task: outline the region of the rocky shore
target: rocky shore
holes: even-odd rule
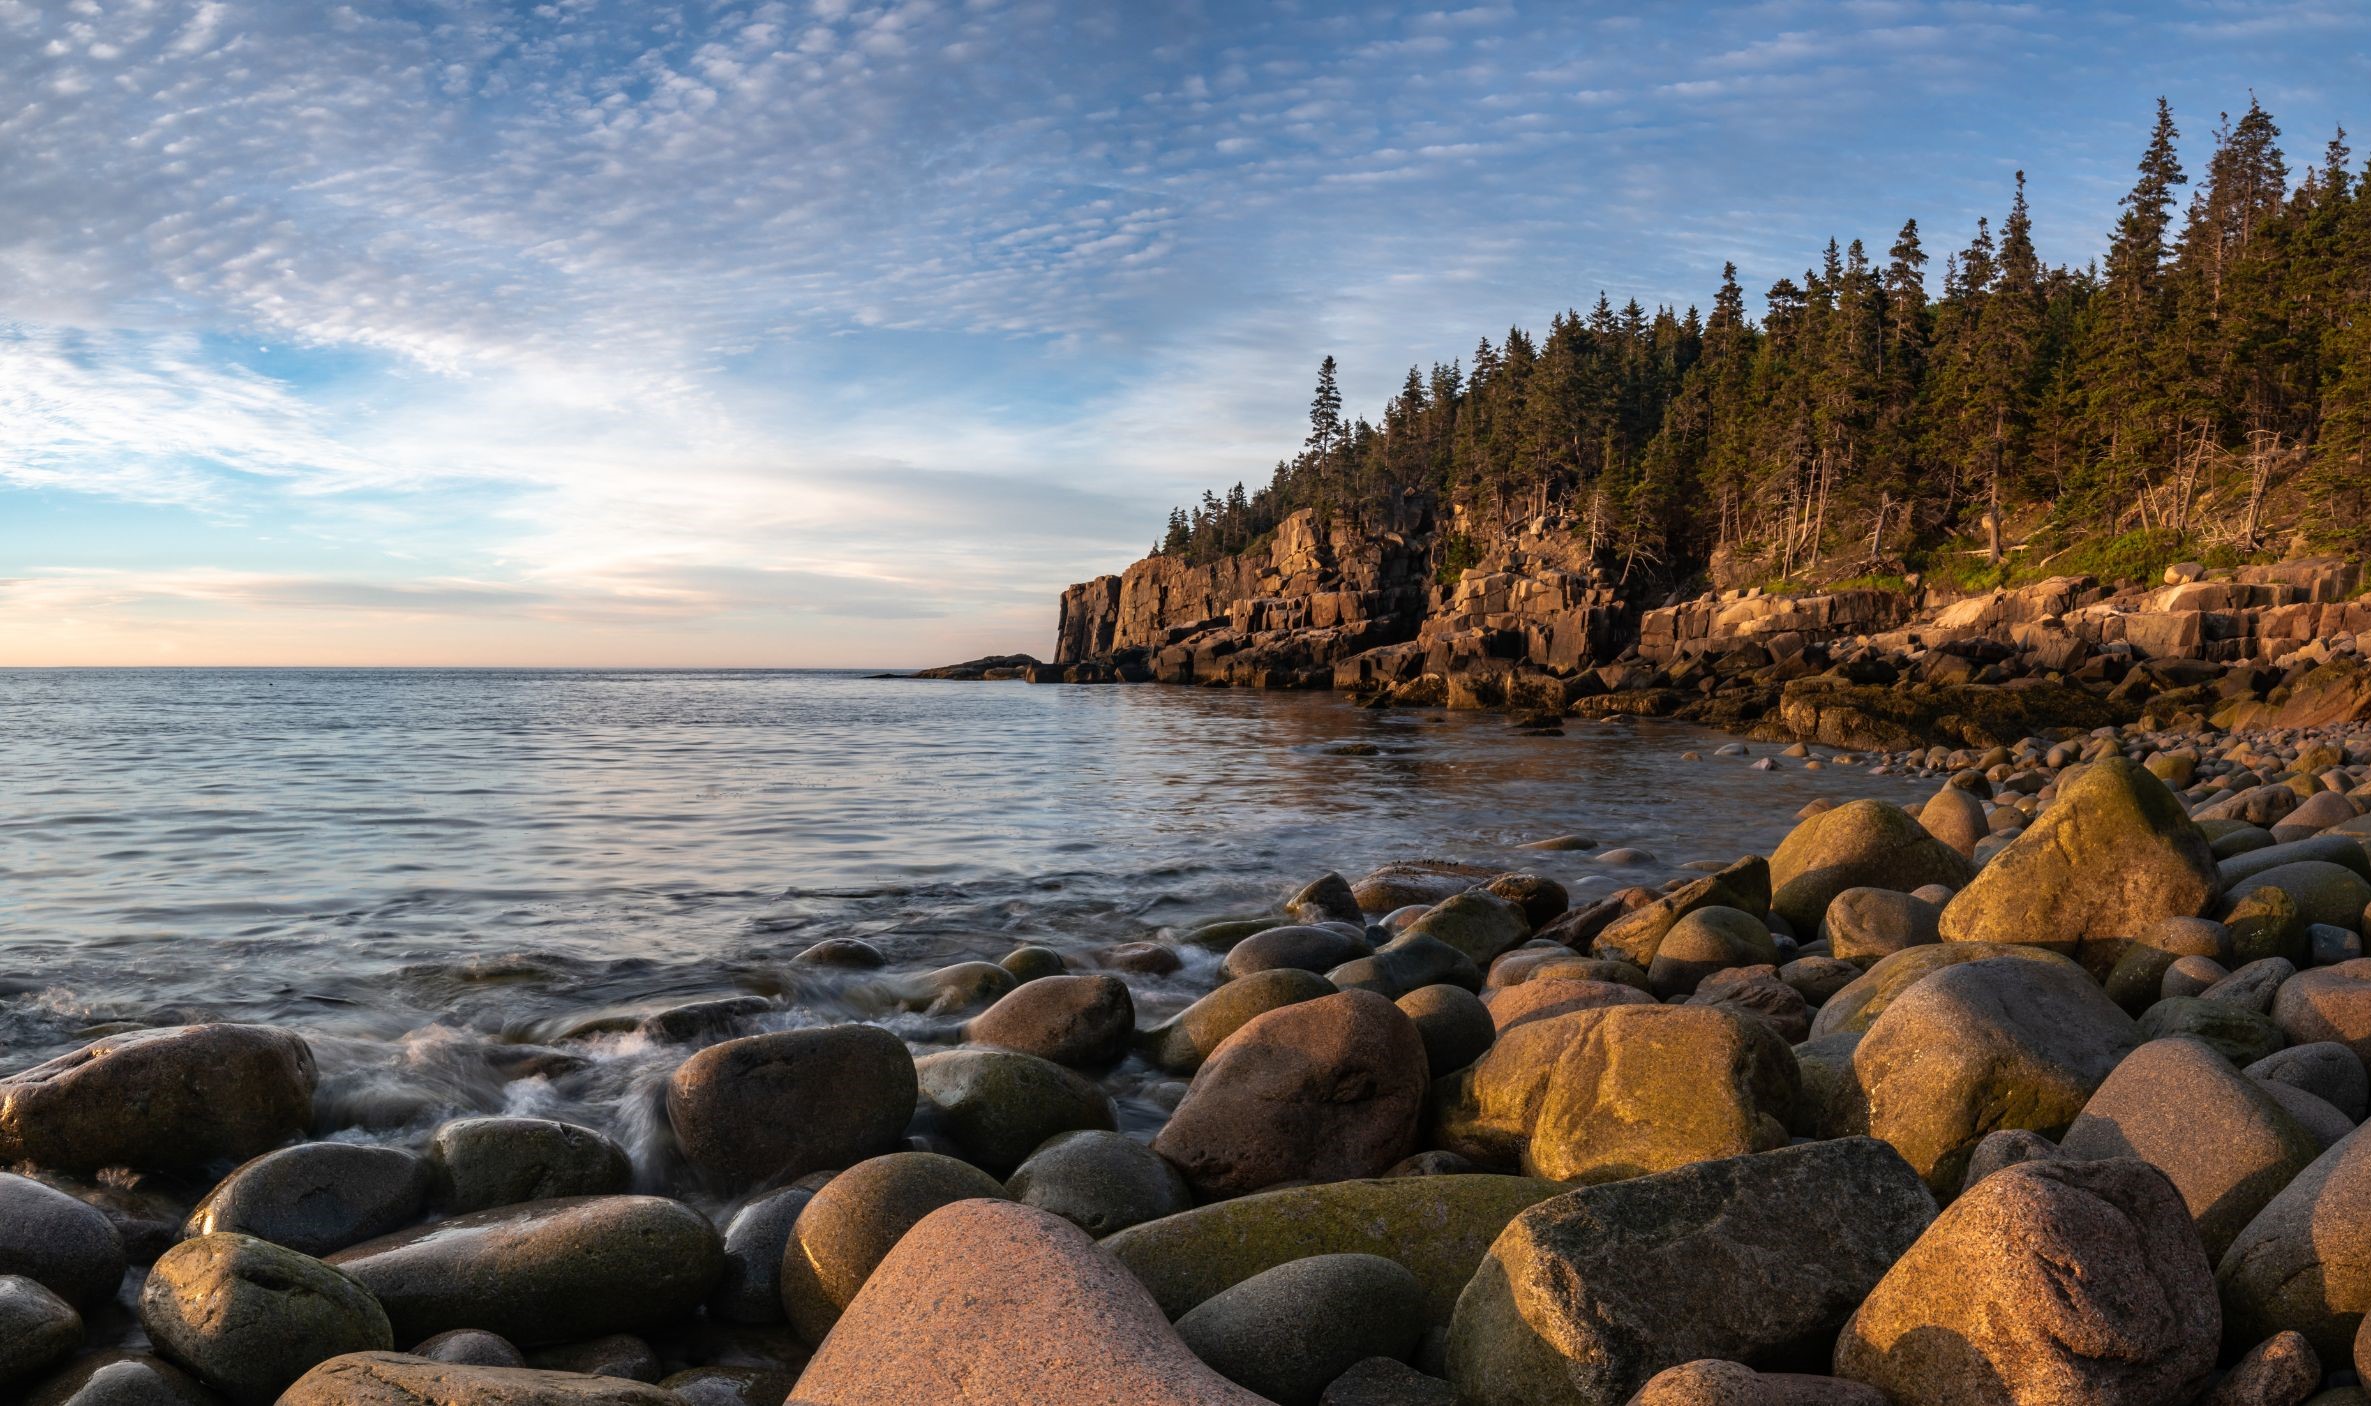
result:
[[[1541,834],[1534,851],[1608,876],[1569,886],[1542,874],[1421,860],[1313,880],[1266,912],[1164,930],[1151,940],[894,975],[865,941],[835,937],[788,959],[820,979],[874,983],[954,1023],[957,1045],[917,1047],[875,1024],[799,1025],[786,1003],[752,995],[661,1011],[636,1033],[682,1057],[650,1109],[666,1153],[637,1163],[607,1131],[526,1116],[460,1118],[405,1146],[339,1124],[302,1034],[238,1024],[120,1030],[0,1083],[0,1395],[44,1406],[283,1402],[298,1406],[688,1406],[1086,1403],[1424,1406],[2042,1406],[2364,1406],[2371,1361],[2371,1070],[2371,730],[2353,724],[2236,733],[2132,723],[1964,747],[1845,753],[1800,744],[1719,766],[1884,769],[1933,779],[1922,804],[1813,803],[1771,854],[1687,856],[1668,884],[1619,886],[1649,855]],[[1131,977],[1208,971],[1208,994],[1166,1017],[1139,1011]]]

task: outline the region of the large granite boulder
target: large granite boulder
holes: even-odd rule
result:
[[[1869,1293],[1837,1339],[1835,1374],[1878,1387],[1898,1406],[2067,1406],[2163,1406],[2192,1399],[2214,1368],[2222,1327],[2211,1271],[2177,1192],[2160,1172],[2136,1160],[2044,1160],[2019,1163],[1988,1175],[1947,1208]]]
[[[1706,1357],[1757,1364],[1784,1363],[1820,1350],[1935,1216],[1935,1202],[1913,1170],[1881,1142],[1856,1138],[1786,1148],[1583,1189],[1542,1202],[1514,1218],[1458,1301],[1446,1349],[1450,1376],[1470,1406],[1620,1406],[1660,1371]]]
[[[1945,907],[1940,926],[1946,942],[2029,943],[2072,957],[2085,940],[2132,939],[2164,918],[2197,916],[2213,911],[2222,885],[2208,841],[2164,784],[2140,765],[2112,755],[2083,769],[2029,827],[1988,863]]]
[[[471,1214],[363,1243],[330,1256],[327,1262],[357,1281],[383,1304],[399,1342],[412,1343],[457,1328],[481,1328],[529,1348],[649,1329],[688,1313],[702,1302],[723,1271],[722,1241],[706,1217],[679,1201],[647,1196],[607,1196],[528,1203]]]
[[[1810,1038],[1866,1032],[1898,996],[1937,971],[1970,962],[1999,958],[2035,960],[2046,963],[2059,960],[2052,954],[2030,945],[1967,942],[1914,946],[1880,959],[1863,974],[1833,993],[1814,1017]]]
[[[2188,1207],[2208,1258],[2217,1260],[2261,1208],[2320,1154],[2321,1146],[2258,1082],[2243,1075],[2220,1053],[2196,1038],[2178,1037],[2146,1042],[2120,1062],[2058,1141],[2065,1154],[2082,1159],[2137,1157],[2164,1172]]]
[[[245,1160],[301,1133],[310,1125],[317,1074],[311,1049],[299,1035],[272,1027],[210,1024],[143,1030],[105,1037],[68,1054],[0,1079],[0,1159],[75,1171],[124,1166],[163,1171],[194,1171],[223,1160]]]
[[[2139,1041],[2135,1024],[2072,961],[1997,958],[1945,967],[1906,989],[1869,1028],[1851,1055],[1852,1076],[1866,1109],[1866,1129],[1849,1125],[1824,1131],[1864,1131],[1893,1144],[1940,1196],[1958,1190],[1971,1153],[1984,1135],[2001,1128],[2027,1128],[2054,1137],[2079,1115],[2092,1094]]]
[[[1784,1121],[1798,1086],[1795,1062],[1785,1044],[1761,1021],[1713,1006],[1616,1005],[1531,1021],[1508,1029],[1480,1060],[1437,1085],[1428,1111],[1432,1144],[1493,1166],[1518,1166],[1527,1173],[1557,1180],[1606,1181],[1784,1145]]]
[[[0,1172],[0,1276],[15,1275],[35,1280],[76,1308],[88,1310],[114,1297],[126,1270],[126,1253],[118,1233],[104,1213],[70,1195],[30,1178]]]
[[[1368,991],[1347,991],[1267,1012],[1243,1026],[1197,1072],[1187,1094],[1152,1144],[1206,1200],[1241,1195],[1284,1181],[1345,1179],[1377,1175],[1413,1150],[1429,1074],[1426,1051],[1413,1023],[1392,1001]]]
[[[2358,1131],[2321,1155],[2267,1203],[2224,1252],[2216,1271],[2232,1343],[2253,1343],[2284,1329],[2296,1329],[2329,1361],[2345,1361],[2359,1323],[2371,1309],[2371,1138]]]
[[[309,1370],[279,1398],[279,1406],[685,1406],[684,1398],[661,1387],[619,1377],[519,1368],[451,1364],[394,1352],[361,1352],[334,1357]]]
[[[432,1189],[432,1176],[425,1160],[401,1148],[316,1141],[279,1149],[243,1164],[202,1199],[187,1220],[186,1233],[192,1236],[221,1232],[246,1234],[318,1257],[405,1227],[422,1214]]]
[[[1195,1358],[1141,1284],[1075,1227],[1055,1216],[1009,1202],[965,1201],[937,1210],[913,1228],[878,1267],[800,1377],[793,1400],[813,1406],[1032,1406],[1046,1402],[1124,1402],[1134,1406],[1262,1406],[1261,1399],[1229,1382]]]
[[[392,1349],[393,1339],[388,1318],[371,1294],[345,1274],[303,1254],[243,1234],[214,1233],[184,1242],[159,1258],[145,1282],[139,1300],[139,1321],[159,1351],[240,1406],[267,1406],[317,1362],[346,1353]]]
[[[1209,1205],[1142,1224],[1108,1238],[1102,1244],[1144,1283],[1169,1317],[1178,1318],[1218,1293],[1271,1268],[1310,1256],[1353,1253],[1381,1255],[1406,1267],[1424,1288],[1428,1322],[1445,1326],[1459,1295],[1492,1242],[1519,1211],[1567,1188],[1551,1181],[1479,1173],[1337,1182],[1276,1190]]]
[[[839,1173],[816,1192],[799,1213],[783,1250],[779,1278],[785,1317],[806,1343],[820,1344],[875,1269],[907,1232],[938,1208],[968,1199],[1005,1199],[1004,1186],[980,1169],[939,1154],[910,1151],[875,1157]]]
[[[845,1025],[768,1033],[729,1040],[699,1051],[678,1067],[667,1086],[667,1119],[686,1157],[705,1175],[735,1185],[747,1185],[773,1177],[789,1179],[844,1166],[895,1147],[916,1110],[915,1063],[901,1039],[876,1025]]]
[[[1872,887],[1909,892],[1933,883],[1956,889],[1970,882],[1970,861],[1932,836],[1898,806],[1864,798],[1816,814],[1799,823],[1770,858],[1771,906],[1797,933],[1817,933],[1830,901],[1849,888]]]

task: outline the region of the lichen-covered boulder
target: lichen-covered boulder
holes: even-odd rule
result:
[[[1671,1169],[1695,1161],[1735,1156],[1785,1144],[1784,1122],[1799,1083],[1794,1058],[1767,1024],[1711,1006],[1618,1005],[1532,1021],[1507,1030],[1483,1058],[1436,1086],[1428,1116],[1432,1144],[1488,1165],[1518,1166],[1526,1173],[1558,1180],[1604,1181]]]
[[[317,1074],[312,1051],[300,1035],[271,1027],[209,1024],[141,1030],[105,1037],[68,1054],[0,1079],[0,1162],[25,1161],[41,1166],[85,1171],[117,1166],[166,1171],[194,1171],[219,1160],[244,1160],[300,1134],[310,1125]]]
[[[2221,895],[2221,882],[2209,843],[2162,782],[2136,763],[2110,756],[2083,769],[2039,816],[1952,898],[1942,914],[1941,933],[1946,942],[2032,943],[2071,957],[2086,939],[2129,939],[2162,919],[2209,914]]]
[[[2192,1399],[2215,1364],[2222,1326],[2209,1265],[2177,1193],[2161,1172],[2135,1159],[2026,1161],[1986,1176],[1943,1212],[1868,1294],[1837,1338],[1835,1375],[1877,1386],[1898,1406],[2062,1406],[2160,1406]]]
[[[1935,1216],[1935,1203],[1913,1170],[1881,1142],[1858,1138],[1791,1147],[1578,1190],[1535,1205],[1509,1223],[1459,1300],[1447,1345],[1449,1373],[1463,1400],[1476,1406],[1540,1406],[1547,1402],[1618,1406],[1663,1369],[1709,1357],[1754,1364],[1787,1361],[1821,1348]]]
[[[1770,857],[1771,907],[1799,934],[1817,933],[1830,901],[1849,888],[1871,887],[1909,892],[1933,883],[1956,889],[1970,882],[1970,861],[1932,836],[1898,806],[1863,798],[1814,815],[1798,824]]]
[[[1898,996],[1937,971],[1970,962],[2000,958],[2054,961],[2056,955],[2030,945],[1965,942],[1915,946],[1883,958],[1824,1002],[1813,1020],[1812,1039],[1843,1033],[1866,1032]]]
[[[1228,1288],[1278,1265],[1315,1255],[1361,1253],[1390,1258],[1409,1270],[1424,1288],[1428,1322],[1445,1326],[1459,1295],[1491,1244],[1519,1211],[1567,1188],[1554,1181],[1484,1174],[1453,1174],[1337,1182],[1276,1190],[1205,1206],[1136,1226],[1106,1239],[1102,1245],[1143,1282],[1169,1317],[1176,1318]]]
[[[2027,1128],[2055,1137],[2079,1114],[2095,1089],[2139,1042],[2134,1023],[2071,960],[1995,958],[1945,967],[1906,989],[1869,1028],[1852,1055],[1853,1076],[1867,1107],[1867,1132],[1894,1145],[1940,1196],[1957,1191],[1976,1143],[1997,1128]]]
[[[1198,1072],[1185,1097],[1152,1144],[1206,1200],[1241,1195],[1287,1180],[1336,1180],[1377,1175],[1413,1150],[1428,1079],[1426,1049],[1413,1023],[1393,1002],[1369,991],[1347,991],[1262,1014],[1233,1034]]]

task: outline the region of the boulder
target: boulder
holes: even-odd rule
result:
[[[1946,968],[1977,961],[2000,959],[2022,959],[2048,963],[2061,959],[2032,945],[1969,942],[1913,947],[1879,960],[1863,975],[1834,993],[1821,1007],[1813,1022],[1811,1038],[1867,1031],[1901,994],[1911,989],[1927,977]]]
[[[2359,1060],[2371,1066],[2371,958],[2361,958],[2301,972],[2282,984],[2274,999],[2271,1014],[2275,1024],[2292,1044],[2336,1043],[2347,1047]]]
[[[1481,967],[1529,937],[1532,925],[1521,906],[1486,890],[1474,889],[1442,900],[1402,931],[1401,936],[1420,935],[1444,942]]]
[[[706,1218],[681,1202],[649,1196],[608,1196],[529,1203],[479,1212],[363,1243],[330,1256],[328,1263],[356,1280],[383,1304],[399,1342],[414,1342],[455,1328],[482,1328],[528,1348],[656,1327],[688,1313],[702,1302],[723,1271],[722,1241]]]
[[[1662,938],[1648,967],[1651,994],[1665,1000],[1693,993],[1699,983],[1714,972],[1730,968],[1776,964],[1780,954],[1764,921],[1744,911],[1710,904],[1691,911],[1674,922]]]
[[[2240,1004],[2257,1013],[2269,1013],[2279,986],[2296,973],[2297,968],[2287,960],[2277,957],[2269,957],[2247,963],[2201,992],[2202,999]]]
[[[1701,982],[1685,1003],[1719,1008],[1763,1022],[1789,1047],[1808,1038],[1811,1013],[1801,993],[1780,980],[1774,967],[1763,965],[1727,969],[1710,975]]]
[[[663,1378],[658,1385],[678,1398],[684,1406],[781,1406],[796,1385],[797,1372],[768,1367],[719,1365],[688,1369]]]
[[[1226,1038],[1251,1019],[1270,1010],[1332,994],[1336,988],[1321,974],[1287,968],[1267,970],[1230,980],[1167,1021],[1140,1032],[1135,1043],[1151,1063],[1166,1073],[1191,1075]]]
[[[2064,1156],[2058,1144],[2038,1133],[2023,1129],[2003,1129],[1988,1134],[1980,1140],[1970,1157],[1961,1193],[1994,1172],[2028,1161],[2057,1159]]]
[[[70,1356],[81,1343],[84,1330],[83,1320],[73,1306],[38,1282],[20,1275],[0,1275],[0,1390],[26,1385]]]
[[[105,1214],[71,1195],[29,1178],[0,1172],[0,1276],[21,1276],[36,1281],[77,1309],[92,1309],[113,1299],[126,1270],[126,1253],[118,1233]]]
[[[542,1370],[654,1382],[663,1374],[656,1350],[643,1338],[630,1334],[611,1334],[584,1341],[549,1347],[527,1354],[527,1365]]]
[[[1739,1363],[1706,1359],[1667,1369],[1651,1378],[1626,1406],[1890,1406],[1883,1394],[1865,1385],[1834,1378],[1790,1373],[1761,1373]]]
[[[279,1406],[685,1406],[683,1398],[657,1386],[619,1378],[530,1369],[451,1364],[392,1352],[362,1352],[332,1358],[307,1371],[279,1400]]]
[[[1356,896],[1347,880],[1337,873],[1329,872],[1298,891],[1286,902],[1284,912],[1292,922],[1312,924],[1331,920],[1363,925],[1364,917]]]
[[[1414,1354],[1426,1329],[1423,1288],[1408,1270],[1392,1260],[1364,1253],[1311,1256],[1262,1272],[1204,1301],[1176,1322],[1177,1333],[1201,1360],[1231,1381],[1280,1406],[1317,1406],[1328,1384],[1360,1362],[1375,1357],[1405,1360]]]
[[[1230,949],[1222,963],[1222,974],[1231,981],[1264,971],[1287,968],[1318,974],[1371,953],[1372,946],[1363,935],[1335,926],[1292,925],[1272,928],[1250,936]]]
[[[967,1038],[977,1043],[1020,1051],[1069,1066],[1095,1068],[1116,1062],[1126,1051],[1134,1032],[1135,1015],[1132,997],[1123,981],[1109,974],[1046,977],[1026,983],[1003,997],[966,1027]]]
[[[2234,1065],[2246,1065],[2278,1051],[2286,1040],[2270,1017],[2238,1003],[2194,997],[2167,997],[2156,1002],[2141,1014],[2135,1029],[2143,1042],[2187,1035],[2206,1042]]]
[[[1913,1170],[1881,1142],[1858,1137],[1712,1161],[1573,1192],[1542,1202],[1511,1221],[1459,1299],[1446,1350],[1450,1378],[1470,1406],[1625,1402],[1661,1370],[1708,1357],[1753,1364],[1790,1361],[1821,1348],[1935,1216],[1934,1201]]]
[[[2059,1406],[2159,1406],[2189,1400],[2204,1384],[2215,1363],[2222,1325],[2208,1263],[2176,1191],[2160,1172],[2135,1159],[2030,1161],[2002,1169],[1966,1190],[1885,1274],[1844,1327],[1835,1345],[1835,1375],[1877,1386],[1898,1406]]]
[[[958,1049],[926,1055],[915,1062],[925,1126],[946,1138],[968,1161],[998,1175],[1008,1174],[1049,1138],[1065,1132],[1116,1128],[1116,1113],[1110,1097],[1094,1081],[1041,1057],[1003,1049]]]
[[[1428,1115],[1432,1144],[1488,1165],[1519,1166],[1529,1174],[1561,1181],[1608,1181],[1783,1145],[1785,1118],[1799,1083],[1794,1058],[1766,1024],[1714,1007],[1619,1005],[1528,1022],[1505,1031],[1487,1055],[1435,1088]]]
[[[1920,808],[1918,817],[1923,829],[1964,857],[1973,858],[1976,845],[1990,833],[1983,801],[1962,786],[1946,784]]]
[[[784,1319],[780,1268],[798,1216],[815,1192],[807,1187],[793,1186],[762,1193],[735,1211],[722,1232],[723,1270],[707,1304],[711,1320],[739,1324],[773,1324]]]
[[[1060,1133],[1037,1148],[1008,1179],[1004,1190],[1016,1201],[1056,1214],[1098,1238],[1190,1209],[1193,1204],[1191,1190],[1177,1169],[1143,1143],[1114,1131],[1091,1131]]]
[[[2145,1042],[2121,1062],[2097,1090],[2058,1143],[2069,1156],[2084,1159],[2135,1157],[2163,1171],[2187,1206],[2208,1258],[2217,1259],[2271,1198],[2321,1153],[2320,1145],[2256,1082],[2242,1075],[2222,1054],[2198,1039],[2181,1037]]]
[[[2298,1043],[2247,1066],[2243,1072],[2255,1080],[2293,1086],[2319,1097],[2342,1111],[2348,1119],[2360,1122],[2371,1109],[2371,1077],[2348,1047],[2334,1042]]]
[[[2288,1183],[2245,1227],[2220,1260],[2216,1271],[2232,1343],[2254,1343],[2284,1329],[2296,1329],[2326,1360],[2345,1360],[2362,1315],[2371,1310],[2371,1141],[2358,1131],[2328,1150]]]
[[[1413,990],[1395,1002],[1414,1024],[1425,1049],[1429,1075],[1439,1077],[1469,1065],[1494,1043],[1497,1028],[1491,1008],[1473,993],[1453,985],[1437,984]]]
[[[1261,1406],[1260,1398],[1230,1383],[1193,1356],[1141,1285],[1074,1226],[1054,1215],[1012,1203],[974,1200],[943,1207],[916,1225],[880,1265],[801,1376],[793,1399],[812,1406],[1031,1406],[1045,1402],[1124,1402],[1134,1406]]]
[[[81,1355],[42,1380],[26,1399],[26,1406],[221,1406],[222,1398],[177,1367],[147,1353],[108,1351]],[[0,1369],[0,1381],[5,1379],[5,1369]]]
[[[805,1343],[820,1344],[871,1274],[908,1231],[939,1208],[968,1199],[1004,1199],[1004,1187],[986,1173],[957,1160],[932,1153],[908,1151],[868,1159],[836,1175],[815,1193],[798,1215],[783,1252],[780,1277],[784,1315]]]
[[[2274,959],[2286,960],[2292,967],[2310,963],[2310,940],[2307,925],[2296,903],[2285,890],[2271,884],[2253,884],[2235,894],[2226,902],[2221,918],[2230,936],[2231,961],[2242,964]]]
[[[2111,756],[2085,768],[2072,782],[2062,782],[2055,800],[1945,905],[1940,926],[1945,942],[2031,943],[2070,956],[2086,939],[2126,939],[2164,919],[2210,913],[2220,896],[2220,879],[2207,840],[2163,783],[2137,764]]]
[[[516,1346],[498,1335],[472,1329],[458,1329],[435,1335],[410,1349],[409,1355],[447,1364],[504,1367],[522,1367],[526,1365],[525,1357]]]
[[[262,1026],[209,1024],[141,1030],[101,1038],[81,1049],[0,1079],[0,1160],[85,1171],[118,1166],[165,1171],[194,1171],[221,1160],[244,1160],[298,1135],[310,1125],[317,1074],[311,1050],[300,1035]]]
[[[1454,984],[1470,990],[1479,990],[1482,984],[1479,968],[1464,953],[1442,941],[1422,934],[1402,934],[1370,956],[1351,961],[1326,973],[1326,979],[1341,990],[1369,990],[1393,999],[1424,986],[1440,983]]]
[[[1427,1082],[1427,1053],[1414,1025],[1392,1002],[1368,991],[1347,991],[1259,1015],[1231,1036],[1197,1073],[1186,1095],[1152,1144],[1206,1200],[1242,1195],[1284,1180],[1341,1180],[1379,1174],[1413,1150]]]
[[[1770,858],[1771,906],[1798,933],[1816,933],[1832,898],[1848,889],[1866,886],[1908,892],[1932,883],[1958,889],[1970,882],[1971,868],[1967,859],[1923,830],[1917,821],[1895,805],[1863,798],[1815,815],[1797,825]]]
[[[842,1025],[753,1035],[707,1047],[683,1061],[669,1081],[666,1097],[667,1118],[687,1159],[706,1176],[735,1185],[749,1185],[773,1177],[789,1179],[844,1166],[896,1146],[916,1108],[916,1069],[903,1041],[882,1027]]]
[[[2323,1377],[2320,1357],[2299,1333],[2287,1330],[2263,1341],[2247,1353],[2200,1402],[2200,1406],[2297,1406],[2311,1396]]]
[[[1149,1288],[1164,1313],[1175,1319],[1221,1291],[1278,1265],[1315,1255],[1358,1253],[1382,1255],[1406,1267],[1424,1288],[1427,1320],[1445,1326],[1459,1295],[1492,1242],[1519,1211],[1566,1188],[1554,1182],[1497,1175],[1451,1174],[1331,1183],[1283,1189],[1213,1204],[1136,1226],[1111,1237],[1102,1244]]]
[[[2302,925],[2328,925],[2359,932],[2362,928],[2366,906],[2371,904],[2371,884],[2352,868],[2324,861],[2306,860],[2273,867],[2236,882],[2233,892],[2242,894],[2264,888],[2275,888],[2286,894],[2295,905]]]
[[[311,1256],[321,1256],[410,1225],[425,1208],[433,1182],[425,1160],[401,1148],[317,1141],[279,1149],[245,1163],[211,1190],[190,1214],[184,1233],[191,1237],[220,1232],[247,1234]]]
[[[1596,933],[1590,948],[1600,958],[1623,961],[1645,970],[1652,964],[1664,937],[1679,920],[1701,908],[1722,907],[1747,913],[1759,919],[1767,916],[1770,906],[1770,871],[1767,862],[1756,856],[1741,860],[1718,873],[1694,880],[1671,892],[1615,916]]]
[[[1371,1358],[1357,1364],[1330,1383],[1320,1399],[1319,1406],[1457,1406],[1454,1388],[1444,1381],[1425,1374],[1393,1358]]]
[[[346,1353],[391,1349],[393,1342],[389,1320],[374,1297],[351,1278],[309,1256],[250,1236],[220,1231],[181,1243],[158,1260],[140,1292],[140,1323],[159,1351],[239,1406],[267,1406],[316,1363]]]
[[[441,1202],[457,1214],[534,1200],[621,1193],[631,1188],[633,1169],[623,1149],[603,1133],[593,1129],[548,1119],[525,1117],[473,1117],[449,1121],[439,1126],[429,1142],[428,1158]]]
[[[2075,1119],[2094,1090],[2139,1042],[2135,1026],[2071,960],[1997,958],[1945,967],[1905,990],[1869,1028],[1852,1055],[1853,1076],[1867,1107],[1867,1132],[1894,1145],[1940,1196],[1958,1190],[1972,1149],[1986,1134],[2001,1128],[2026,1128],[2054,1137]]]
[[[1833,957],[1867,967],[1887,956],[1910,947],[1940,943],[1941,907],[1908,893],[1879,888],[1851,888],[1832,898],[1823,921],[1821,936],[1829,942]]]
[[[1596,980],[1577,980],[1551,976],[1486,991],[1482,999],[1496,1029],[1501,1033],[1525,1022],[1614,1005],[1653,1005],[1656,999],[1646,991],[1627,984]]]

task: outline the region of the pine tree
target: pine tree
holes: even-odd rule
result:
[[[1338,384],[1336,359],[1329,354],[1322,360],[1309,414],[1311,430],[1305,447],[1321,459],[1339,445],[1343,437],[1342,399]]]

